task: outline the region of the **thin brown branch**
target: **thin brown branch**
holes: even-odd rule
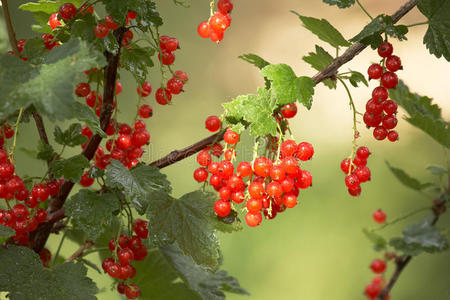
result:
[[[50,145],[43,120],[40,114],[35,111],[32,114],[35,121],[35,124],[38,131],[39,136],[42,142],[47,145]],[[48,161],[47,159],[47,166],[49,167],[53,159],[49,159]],[[49,177],[53,178],[51,173]]]
[[[65,261],[66,263],[71,262],[72,262],[76,259],[82,255],[85,250],[93,246],[94,244],[94,242],[90,240],[86,240],[86,242],[79,248]]]
[[[20,53],[17,45],[17,41],[13,25],[11,20],[11,16],[9,10],[8,1],[6,0],[1,0],[2,4],[3,15],[5,20],[6,25],[10,44],[15,55],[20,57]]]
[[[223,138],[223,133],[219,137],[218,134],[212,135],[196,143],[181,150],[176,150],[164,157],[151,163],[150,166],[155,166],[159,168],[163,168],[195,154],[196,153],[209,146],[217,138],[217,142],[220,142]],[[350,61],[367,47],[366,45],[359,43],[355,43],[350,47],[340,56],[333,60],[332,63],[312,77],[313,81],[317,84],[336,75],[339,68],[346,63]],[[418,0],[410,0],[396,11],[392,16],[393,23],[397,22],[412,9],[418,4]]]
[[[114,103],[115,87],[120,56],[120,48],[118,53],[114,55],[108,52],[105,52],[105,56],[107,60],[107,65],[104,71],[104,100],[102,106],[100,117],[100,124],[103,131],[106,131],[107,128],[111,119],[114,108],[113,101]],[[45,222],[39,226],[32,236],[34,244],[33,245],[33,250],[38,253],[42,250],[46,243],[53,226],[54,222]],[[72,181],[65,180],[62,185],[59,193],[56,197],[52,198],[48,211],[50,214],[55,212],[61,210],[74,185]],[[93,158],[99,145],[103,138],[99,134],[95,134],[90,140],[82,153],[89,161]],[[119,45],[122,43],[123,36],[127,28],[122,27],[117,30],[114,33]]]

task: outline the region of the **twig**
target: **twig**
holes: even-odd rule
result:
[[[350,61],[357,55],[364,50],[367,46],[358,42],[349,47],[342,55],[334,59],[332,63],[312,77],[315,83],[317,84],[328,78],[334,77],[341,66]],[[155,166],[159,168],[163,168],[195,154],[208,146],[214,141],[218,134],[215,134],[204,139],[192,145],[181,150],[176,150],[164,157],[151,163],[150,166]],[[397,22],[406,14],[418,4],[418,0],[410,0],[391,16],[394,24]],[[223,133],[217,140],[217,143],[223,139]]]
[[[92,247],[94,244],[94,242],[90,240],[87,240],[84,244],[73,253],[65,262],[67,263],[72,262],[77,258],[81,256],[86,249]]]
[[[38,132],[40,138],[43,143],[47,145],[50,145],[43,120],[40,114],[33,110],[32,115],[34,119]],[[49,158],[51,159],[47,160],[47,165],[50,166],[51,161],[52,163],[53,158]],[[52,177],[51,174],[50,177]]]
[[[2,4],[3,15],[5,20],[6,25],[10,44],[15,55],[19,57],[20,57],[20,53],[17,45],[17,41],[13,25],[12,24],[11,17],[9,11],[8,1],[6,0],[1,0]]]

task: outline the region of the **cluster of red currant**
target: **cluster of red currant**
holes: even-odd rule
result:
[[[121,280],[117,286],[117,291],[121,294],[125,294],[128,299],[136,299],[140,294],[140,290],[138,286],[134,284],[126,284],[125,280],[134,278],[136,274],[136,268],[130,263],[133,261],[143,261],[147,256],[148,252],[146,246],[143,244],[142,239],[147,239],[149,234],[147,227],[149,223],[141,219],[136,219],[133,223],[133,231],[136,234],[130,237],[120,234],[119,239],[113,238],[109,241],[109,248],[115,257],[106,258],[102,263],[102,267],[105,273],[107,273],[113,278]],[[116,246],[118,242],[119,247]]]
[[[230,14],[233,8],[233,3],[229,0],[219,0],[217,7],[218,11],[213,14],[208,21],[204,21],[199,24],[197,28],[198,35],[203,38],[210,38],[212,42],[219,43],[223,39],[224,33],[231,23],[231,18]]]
[[[347,186],[349,194],[352,196],[359,196],[361,193],[361,188],[360,184],[370,180],[371,178],[371,174],[370,170],[367,166],[367,160],[371,153],[367,147],[363,146],[356,149],[356,155],[353,160],[350,158],[345,158],[341,163],[340,167],[342,171],[346,174],[345,181],[345,185]]]
[[[398,133],[394,129],[397,125],[398,121],[396,116],[398,105],[394,100],[387,100],[389,95],[388,90],[396,87],[398,83],[398,76],[394,73],[402,68],[401,61],[398,56],[392,55],[393,51],[393,46],[388,42],[383,42],[378,48],[378,53],[382,58],[381,64],[372,64],[368,69],[368,74],[370,79],[380,79],[381,85],[375,88],[372,93],[372,98],[366,103],[366,111],[363,118],[364,122],[369,128],[374,126],[373,136],[378,140],[383,140],[387,137],[389,141],[394,142],[398,140]]]
[[[292,208],[296,206],[299,189],[306,189],[312,185],[312,177],[309,172],[300,168],[299,161],[306,161],[312,158],[314,150],[311,144],[304,142],[298,144],[292,140],[287,140],[280,144],[280,157],[274,161],[264,156],[255,158],[253,164],[244,160],[237,165],[236,172],[232,162],[236,159],[236,153],[234,149],[239,141],[239,134],[229,129],[224,133],[224,140],[230,148],[225,151],[224,159],[219,162],[213,162],[210,153],[210,149],[205,149],[197,155],[197,161],[201,166],[194,171],[194,179],[199,182],[206,182],[210,172],[209,184],[218,192],[220,199],[214,204],[214,211],[220,217],[225,217],[229,215],[232,209],[231,201],[237,204],[245,202],[247,213],[245,217],[246,223],[252,227],[258,226],[262,221],[262,212],[267,219],[273,219],[278,213],[282,212],[287,208]],[[211,116],[206,119],[205,126],[210,131],[217,131],[221,126],[220,118]],[[244,178],[248,178],[248,184],[244,183]]]

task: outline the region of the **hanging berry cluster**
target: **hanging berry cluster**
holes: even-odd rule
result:
[[[398,140],[398,133],[394,129],[397,125],[398,121],[396,116],[398,105],[394,100],[388,100],[389,95],[388,90],[396,87],[398,83],[398,78],[395,72],[402,69],[401,59],[396,55],[392,55],[393,51],[393,46],[388,42],[384,42],[378,46],[378,53],[382,58],[381,64],[372,64],[368,69],[368,74],[370,79],[379,79],[381,84],[372,91],[372,98],[366,103],[366,111],[363,118],[364,122],[369,128],[374,126],[373,135],[377,140],[383,140],[387,137],[389,141],[394,142]]]
[[[299,144],[292,140],[286,140],[279,145],[273,143],[267,146],[278,152],[274,160],[264,156],[256,157],[253,162],[243,161],[239,163],[235,169],[233,162],[236,158],[235,148],[241,136],[229,128],[224,134],[224,141],[230,149],[225,150],[224,159],[218,162],[213,162],[209,149],[205,149],[197,155],[197,161],[201,166],[194,171],[194,179],[199,182],[206,182],[210,173],[209,183],[218,193],[219,198],[214,205],[214,211],[220,217],[227,217],[232,212],[232,202],[239,204],[245,202],[246,213],[245,218],[247,224],[252,227],[258,226],[262,222],[263,214],[268,219],[272,219],[287,208],[292,208],[296,206],[299,193],[299,189],[306,189],[312,185],[312,176],[308,171],[300,168],[299,161],[309,161],[314,153],[313,146],[305,141]],[[221,120],[216,116],[210,116],[205,120],[205,125],[208,130],[213,132],[219,130],[221,126]],[[244,178],[248,179],[246,184]]]
[[[134,299],[138,298],[140,294],[140,290],[138,286],[134,284],[127,284],[127,280],[134,278],[136,274],[136,268],[130,263],[134,261],[142,261],[147,257],[148,251],[145,245],[143,244],[142,239],[147,239],[149,231],[147,230],[148,222],[141,219],[136,219],[133,223],[133,229],[135,235],[129,237],[120,233],[119,238],[111,238],[109,242],[109,250],[113,253],[113,257],[110,257],[103,260],[102,265],[103,270],[111,277],[121,280],[117,286],[117,290],[120,294],[124,294],[129,299]],[[118,243],[119,247],[115,247]]]
[[[371,153],[367,147],[363,146],[356,149],[356,155],[353,160],[351,158],[347,158],[342,161],[340,166],[342,171],[346,174],[345,180],[345,184],[348,189],[348,193],[352,196],[359,196],[361,193],[361,188],[360,184],[369,181],[371,177],[371,173],[369,168],[367,166],[367,160]]]
[[[197,31],[200,37],[205,38],[210,38],[212,42],[219,43],[223,39],[224,33],[231,23],[231,18],[230,14],[233,8],[233,3],[229,0],[219,0],[217,6],[218,11],[212,14],[209,20],[201,22],[198,26]],[[213,8],[213,2],[212,5]]]

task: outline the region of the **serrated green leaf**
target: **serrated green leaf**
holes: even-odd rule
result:
[[[426,169],[431,172],[431,174],[440,176],[448,174],[448,172],[446,168],[440,166],[436,166],[430,165],[432,166],[428,166]]]
[[[303,23],[305,27],[318,37],[320,39],[328,43],[332,46],[336,48],[340,46],[347,47],[351,45],[342,35],[342,34],[325,19],[315,19],[317,18],[303,16],[294,11],[290,11],[298,16]]]
[[[27,58],[30,63],[35,64],[39,64],[43,63],[44,59],[48,52],[48,51],[45,47],[45,45],[43,39],[39,37],[28,39],[27,39],[22,52],[22,56]]]
[[[387,243],[386,239],[373,231],[371,231],[364,227],[363,232],[368,239],[373,243],[373,247],[375,251],[381,251],[385,249],[386,249]]]
[[[15,231],[11,228],[0,224],[0,244],[1,244],[10,237],[14,236],[15,235]]]
[[[84,169],[90,167],[89,161],[84,156],[80,154],[67,159],[59,160],[54,160],[50,165],[50,172],[56,177],[63,177],[68,180],[74,182],[79,182],[84,172]]]
[[[406,172],[401,169],[391,166],[386,160],[386,163],[388,167],[394,175],[401,183],[410,188],[415,190],[420,191],[432,185],[429,183],[423,183],[407,174]]]
[[[87,140],[87,137],[81,134],[81,132],[82,126],[78,123],[74,123],[65,131],[63,132],[60,128],[59,126],[55,126],[54,137],[55,135],[55,142],[59,143],[59,144],[67,146],[72,147],[84,144]]]
[[[348,41],[353,42],[363,42],[363,40],[375,35],[379,35],[382,30],[384,29],[384,24],[383,15],[380,15],[375,18],[368,24],[355,36],[351,39]],[[367,43],[363,43],[366,44],[367,46]]]
[[[355,87],[358,87],[358,83],[362,82],[364,85],[368,86],[368,83],[364,76],[364,75],[359,72],[355,71],[351,71],[351,75],[352,76],[348,77],[349,82]]]
[[[436,104],[432,104],[432,99],[425,96],[421,96],[410,92],[408,88],[401,80],[395,89],[390,90],[390,97],[398,102],[397,103],[405,109],[409,115],[406,119],[410,124],[419,128],[429,135],[439,143],[445,147],[450,148],[450,132],[449,123],[443,120],[441,116],[441,109]]]
[[[331,5],[336,5],[340,8],[348,8],[354,5],[355,4],[355,0],[323,0],[323,2],[328,4]]]
[[[174,269],[178,272],[179,276],[187,283],[189,287],[200,295],[202,299],[217,300],[221,300],[225,299],[225,291],[243,295],[249,295],[249,293],[241,287],[237,279],[228,275],[226,271],[222,270],[214,272],[210,272],[204,269],[193,261],[191,257],[184,255],[178,246],[176,244],[172,245],[167,245],[160,248],[161,251]]]
[[[86,123],[87,125],[93,132],[94,133],[98,134],[104,138],[108,137],[107,136],[106,133],[102,130],[100,126],[99,119],[96,115],[90,108],[85,105],[78,102],[75,102],[73,106],[73,118]]]
[[[269,65],[262,69],[261,73],[270,80],[272,81],[272,89],[275,94],[278,105],[284,105],[298,101],[310,110],[312,103],[312,96],[314,93],[314,89],[315,83],[311,78],[304,76],[298,78],[290,66],[283,64],[279,64],[275,65]]]
[[[325,50],[321,47],[317,45],[315,46],[316,52],[314,53],[315,52],[310,52],[308,56],[303,56],[303,60],[309,64],[315,69],[319,71],[326,67],[333,61],[333,57]],[[336,87],[336,81],[331,79],[327,79],[323,81],[322,82],[322,83],[331,89],[335,89]]]
[[[20,9],[24,11],[35,12],[43,12],[49,14],[51,14],[58,11],[61,5],[65,3],[73,3],[76,7],[80,6],[83,1],[81,0],[70,0],[72,1],[62,0],[50,1],[44,0],[40,0],[36,2],[30,2],[20,5],[19,8]]]
[[[96,241],[104,230],[105,226],[110,226],[113,215],[113,212],[119,210],[119,205],[117,197],[111,193],[99,194],[93,191],[87,189],[83,189],[69,199],[65,205],[66,211],[66,215],[72,217],[72,222],[76,228],[78,228],[86,232],[89,239]]]
[[[18,58],[10,56],[2,56],[0,59],[0,96],[5,98],[0,98],[0,118],[5,119],[19,108],[25,108],[32,104],[41,115],[45,115],[52,121],[69,119],[74,117],[74,103],[76,103],[73,92],[75,88],[76,80],[76,76],[83,71],[92,67],[100,67],[106,64],[106,61],[102,54],[90,52],[85,43],[81,42],[76,38],[63,45],[56,47],[45,57],[44,62],[39,68],[33,68],[28,62],[18,63]]]
[[[418,223],[413,224],[403,230],[403,238],[395,238],[391,239],[390,244],[398,250],[408,255],[417,255],[423,252],[433,253],[440,252],[448,249],[448,241],[445,235],[442,234],[440,230],[432,225],[435,216],[428,216]]]
[[[374,50],[380,44],[381,44],[383,40],[380,35],[380,34],[384,32],[390,36],[396,38],[400,40],[406,40],[406,36],[405,36],[408,31],[407,27],[403,25],[394,26],[391,16],[384,15],[379,15],[363,28],[363,30],[351,39],[348,41],[353,42],[360,42],[366,45],[370,45]]]
[[[37,151],[26,148],[21,147],[20,150],[27,154],[31,157],[36,159],[48,161],[52,158],[54,154],[54,150],[51,145],[45,143],[41,140],[38,140]]]
[[[153,201],[151,197],[154,192],[170,194],[171,190],[170,183],[167,179],[166,175],[162,174],[158,168],[141,164],[134,168],[129,170],[118,161],[113,159],[111,163],[106,169],[106,182],[107,186],[117,188],[124,191],[126,195],[132,202],[139,214],[144,214],[147,208],[149,201]]]
[[[446,0],[419,0],[417,7],[427,18],[429,23],[428,29],[424,37],[423,41],[430,53],[439,58],[442,56],[448,61],[450,61],[450,20],[448,16],[450,15],[450,2]]]
[[[71,300],[84,299],[91,300],[97,299],[95,295],[98,291],[94,282],[86,276],[88,270],[80,263],[66,263],[56,266],[51,269],[45,269],[42,264],[38,255],[29,248],[11,245],[6,248],[0,248],[0,260],[2,263],[2,268],[0,268],[0,290],[9,293],[9,299],[14,300],[33,300],[37,299],[56,300],[64,299]]]
[[[150,238],[156,245],[160,246],[177,242],[184,254],[192,257],[197,264],[205,265],[210,269],[215,269],[218,263],[219,255],[219,250],[218,239],[214,232],[215,227],[212,219],[213,207],[216,197],[214,193],[207,193],[200,191],[194,191],[183,196],[179,199],[175,199],[166,194],[162,193],[159,197],[154,197],[149,203],[147,214],[149,222],[150,234]]]
[[[148,72],[148,68],[153,67],[153,62],[151,59],[155,52],[154,48],[146,47],[141,47],[135,44],[129,49],[127,47],[123,48],[123,51],[121,55],[121,61],[122,67],[130,72],[135,78],[138,83],[143,84],[147,78]]]
[[[259,56],[255,54],[244,54],[240,56],[237,57],[255,66],[260,69],[261,69],[270,64],[270,63]],[[269,89],[270,87],[270,81],[265,77],[264,79],[266,88]]]

